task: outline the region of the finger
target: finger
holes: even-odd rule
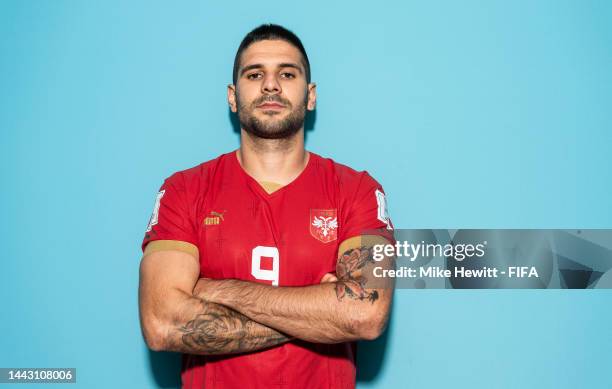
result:
[[[321,283],[329,283],[338,281],[338,278],[332,273],[326,273],[322,278],[320,282]]]

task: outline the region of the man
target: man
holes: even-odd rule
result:
[[[371,253],[373,245],[393,241],[392,226],[386,212],[385,195],[380,185],[365,172],[359,172],[304,150],[304,120],[306,111],[315,109],[316,85],[310,82],[310,64],[300,40],[291,32],[278,25],[263,25],[250,32],[241,43],[235,58],[232,84],[228,86],[228,101],[232,112],[237,113],[241,127],[241,142],[238,150],[172,175],[161,186],[142,246],[144,254],[141,264],[139,297],[141,325],[145,339],[150,349],[183,352],[182,382],[184,388],[355,388],[355,340],[377,338],[385,329],[392,297],[392,285],[375,282],[368,274],[374,263]],[[389,268],[393,260],[386,259],[374,265]]]

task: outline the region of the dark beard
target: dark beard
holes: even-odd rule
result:
[[[256,137],[264,139],[286,139],[291,137],[297,133],[304,125],[305,113],[305,107],[306,101],[293,111],[291,111],[286,118],[278,122],[268,124],[258,119],[253,113],[256,104],[251,105],[251,109],[247,109],[241,105],[238,110],[238,115],[241,127],[250,134]],[[279,114],[279,113],[271,114],[271,116]],[[292,106],[288,105],[289,109]]]

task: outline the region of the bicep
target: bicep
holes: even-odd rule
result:
[[[374,302],[378,300],[390,300],[393,287],[393,280],[385,277],[377,277],[382,269],[390,269],[394,267],[394,259],[383,255],[379,255],[379,248],[390,243],[385,237],[376,235],[363,235],[349,238],[340,244],[336,266],[336,274],[340,282],[337,289],[338,299],[349,298]]]
[[[200,268],[199,261],[194,253],[197,253],[197,248],[189,243],[182,242],[172,245],[172,241],[155,241],[148,244],[141,261],[140,269],[139,304],[143,318],[164,320],[168,310],[172,308],[173,300],[179,296],[191,295],[194,287],[199,277]]]

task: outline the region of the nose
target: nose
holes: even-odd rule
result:
[[[262,93],[267,94],[279,94],[281,91],[281,87],[279,82],[275,74],[271,73],[273,74],[267,74],[264,79],[262,85]]]

